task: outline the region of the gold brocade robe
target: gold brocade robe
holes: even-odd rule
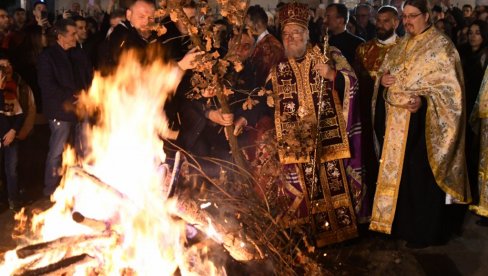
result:
[[[385,56],[400,39],[396,36],[387,44],[383,44],[377,39],[373,39],[364,43],[360,44],[356,50],[355,70],[358,76],[359,88],[359,104],[361,116],[362,145],[361,150],[361,155],[363,160],[364,168],[363,177],[364,175],[363,205],[361,211],[358,215],[358,222],[370,222],[372,209],[373,195],[368,190],[374,191],[379,164],[379,140],[374,130],[377,93],[374,93],[374,86],[378,71],[383,61]]]
[[[291,59],[281,62],[272,70],[270,74],[274,95],[275,117],[275,126],[278,156],[285,178],[280,189],[287,197],[287,205],[281,220],[285,227],[291,227],[295,225],[310,224],[316,243],[319,247],[349,239],[357,236],[356,220],[343,159],[351,157],[345,119],[348,115],[350,86],[349,74],[355,77],[350,67],[346,68],[341,67],[347,62],[337,49],[332,47],[329,52],[339,75],[343,74],[345,81],[345,101],[343,107],[332,82],[326,82],[322,85],[322,79],[314,68],[317,63],[326,63],[325,58],[318,47],[308,50],[304,58],[299,60]],[[312,160],[314,153],[317,122],[318,99],[320,88],[324,91],[321,102],[323,110],[320,122],[321,140],[318,141],[320,148],[320,160],[316,163],[317,177],[314,184],[312,173],[313,169]]]
[[[480,216],[488,217],[488,68],[486,69],[484,77],[473,112],[471,117],[475,124],[480,137],[480,150],[478,176],[479,202],[475,205],[470,206],[470,209]]]
[[[278,150],[280,161],[284,164],[310,162],[315,145],[314,140],[317,122],[317,109],[318,95],[321,88],[321,78],[313,68],[319,62],[325,63],[325,59],[317,47],[308,51],[303,60],[297,61],[293,59],[280,63],[271,71],[270,75],[275,93],[275,123],[277,139],[280,146]],[[336,91],[331,91],[331,82],[324,82],[324,91],[322,100],[323,110],[321,121],[321,158],[322,162],[350,157],[349,145],[346,130],[346,119],[347,109],[341,107],[341,102]]]
[[[407,141],[410,113],[405,107],[412,96],[420,96],[426,99],[427,103],[426,124],[425,128],[428,160],[437,184],[442,190],[451,196],[458,202],[468,203],[471,199],[468,182],[464,149],[465,129],[464,88],[460,58],[452,42],[432,26],[421,34],[412,37],[407,35],[388,53],[379,71],[379,76],[388,71],[396,77],[396,82],[383,95],[387,104],[386,108],[386,128],[375,197],[373,207],[372,221],[369,229],[390,234],[395,213]],[[375,85],[375,91],[379,89],[379,77]]]
[[[371,40],[363,43],[357,47],[356,54],[357,60],[359,60],[361,64],[363,69],[365,69],[367,74],[373,79],[376,79],[378,75],[378,71],[383,62],[385,56],[391,49],[399,40],[397,36],[396,42],[389,44],[382,44],[376,39]]]
[[[372,91],[367,91],[373,95],[369,95],[368,99],[366,102],[372,104],[366,108],[371,108],[371,119],[373,123],[375,119],[375,113],[378,90],[374,90],[374,83],[378,77],[378,73],[387,53],[397,44],[400,38],[397,36],[395,42],[390,44],[383,44],[378,41],[378,39],[372,39],[358,46],[356,53],[356,60],[357,58],[359,67],[358,71],[360,81],[363,79],[370,79],[372,84],[364,83],[369,87],[363,88],[363,82],[360,82],[360,90],[363,95],[365,90],[371,88]],[[363,76],[363,74],[367,74],[367,76]],[[362,97],[363,100],[366,97]]]

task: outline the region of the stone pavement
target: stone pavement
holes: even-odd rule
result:
[[[481,276],[488,275],[488,227],[482,227],[475,224],[478,217],[468,212],[465,219],[462,235],[452,238],[446,245],[428,247],[424,249],[410,249],[405,247],[405,242],[393,239],[388,236],[379,234],[373,234],[369,237],[325,251],[328,255],[324,258],[331,268],[334,275],[437,275],[447,276],[452,275]]]
[[[366,237],[321,250],[320,261],[325,263],[326,267],[334,275],[440,275],[444,276],[451,275],[481,276],[488,275],[488,227],[481,227],[475,224],[477,217],[468,212],[465,219],[464,230],[463,234],[450,240],[448,244],[442,246],[430,247],[423,249],[409,249],[404,246],[405,242],[392,239],[384,235],[370,234]],[[14,212],[7,210],[0,213],[0,252],[15,248],[17,244],[11,239],[11,234],[14,228]],[[45,203],[37,201],[26,209],[30,212],[35,208],[45,208]]]

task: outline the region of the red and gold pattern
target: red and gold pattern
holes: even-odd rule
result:
[[[309,50],[303,60],[297,61],[293,59],[278,64],[272,71],[270,75],[275,93],[275,109],[275,125],[277,134],[280,161],[285,164],[310,162],[310,157],[314,150],[315,130],[317,122],[317,106],[321,78],[313,68],[317,62],[323,61],[324,57],[320,55],[320,51]],[[349,144],[341,105],[336,91],[333,91],[331,82],[326,82],[326,89],[322,99],[323,111],[321,121],[321,162],[346,158],[350,158]]]
[[[298,3],[292,2],[294,3],[289,3],[285,5],[280,9],[279,14],[280,25],[283,27],[286,24],[295,24],[300,25],[307,29],[308,29],[308,25],[309,11],[307,4]]]
[[[371,40],[359,45],[356,51],[356,56],[359,63],[360,69],[358,74],[368,74],[367,78],[368,77],[372,79],[372,87],[378,76],[379,70],[383,62],[386,55],[398,41],[399,39],[397,36],[395,43],[389,44],[382,44],[376,39]],[[377,91],[371,91],[373,95],[371,96],[372,120],[374,122],[377,95]],[[361,88],[361,92],[365,91]],[[373,87],[370,89],[374,90]],[[363,76],[359,76],[360,78]]]
[[[299,60],[291,59],[279,63],[270,73],[275,99],[275,130],[271,130],[272,134],[262,136],[275,141],[258,141],[258,160],[266,156],[258,166],[270,168],[280,168],[276,178],[267,177],[259,173],[260,183],[268,199],[274,206],[285,227],[310,224],[317,246],[322,246],[343,241],[357,236],[356,217],[351,198],[344,159],[350,157],[349,144],[341,102],[331,82],[326,82],[323,98],[318,100],[321,79],[313,68],[317,62],[325,62],[325,58],[317,48],[308,50],[304,58]],[[318,101],[323,105],[320,129],[321,133],[321,160],[317,164],[318,179],[313,183],[313,154],[317,117]],[[334,53],[337,49],[331,48]],[[342,69],[342,65],[336,64]]]
[[[353,238],[357,236],[356,220],[352,204],[343,160],[337,160],[321,163],[318,168],[319,182],[312,186],[312,162],[282,165],[277,157],[275,129],[271,129],[264,133],[257,142],[257,157],[254,164],[257,169],[257,181],[260,186],[259,191],[264,192],[264,196],[271,207],[273,213],[277,215],[277,220],[286,228],[310,225],[317,246],[321,247]]]

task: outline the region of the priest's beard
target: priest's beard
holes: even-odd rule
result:
[[[292,44],[294,45],[289,45],[285,47],[285,54],[287,58],[293,58],[295,59],[300,58],[304,56],[306,52],[306,44],[304,45],[300,45]]]
[[[395,31],[394,29],[388,30],[377,28],[376,33],[378,39],[381,40],[386,40],[391,37],[394,33]]]

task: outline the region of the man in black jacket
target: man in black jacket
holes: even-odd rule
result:
[[[143,62],[145,51],[149,44],[156,40],[155,33],[151,30],[150,26],[154,19],[155,8],[154,3],[148,0],[137,0],[126,10],[126,19],[118,24],[99,50],[102,52],[100,56],[104,57],[100,63],[101,71],[105,74],[113,73],[120,60],[122,53],[129,50],[136,50],[140,55],[139,57]]]
[[[49,150],[46,162],[44,195],[48,196],[52,194],[58,185],[61,178],[60,172],[62,154],[64,146],[73,135],[73,130],[77,120],[76,116],[73,112],[67,111],[67,107],[75,103],[77,93],[89,87],[92,77],[92,68],[86,55],[82,50],[76,47],[76,24],[70,19],[61,19],[56,22],[53,30],[56,35],[56,43],[42,52],[38,61],[38,77],[43,103],[43,110],[48,121],[51,132],[49,143]]]
[[[329,44],[338,48],[341,52],[346,58],[349,64],[354,64],[356,48],[365,41],[361,38],[352,34],[346,30],[346,26],[349,20],[349,12],[347,8],[344,4],[332,3],[327,6],[326,10],[326,14],[325,25],[328,29],[330,37],[329,40]]]

